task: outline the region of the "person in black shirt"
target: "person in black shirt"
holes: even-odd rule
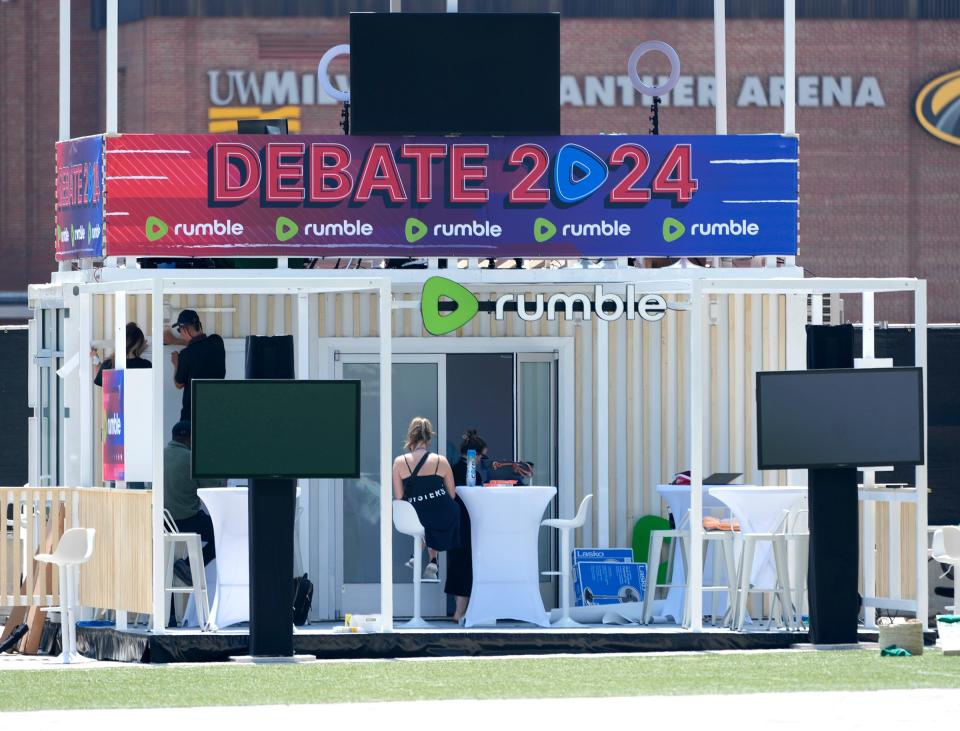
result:
[[[147,345],[142,331],[135,322],[131,322],[126,325],[126,351],[127,355],[126,364],[127,369],[151,368],[152,365],[150,361],[141,357]],[[94,379],[94,384],[102,388],[102,371],[114,368],[114,358],[107,358],[101,364]],[[99,355],[94,351],[93,355]]]
[[[191,421],[191,383],[193,379],[225,379],[225,350],[222,338],[218,334],[205,335],[199,317],[195,310],[186,309],[180,312],[176,322],[173,326],[181,336],[187,339],[188,345],[181,351],[171,353],[171,360],[175,369],[174,382],[177,388],[184,390],[180,421]]]

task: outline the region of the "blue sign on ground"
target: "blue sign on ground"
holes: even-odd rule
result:
[[[634,562],[633,552],[631,548],[575,548],[572,552],[572,565],[574,569],[574,582],[575,602],[578,607],[584,605],[579,575],[576,569],[579,563],[584,561],[597,562]]]

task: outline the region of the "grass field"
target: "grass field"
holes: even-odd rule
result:
[[[425,661],[332,662],[287,666],[186,665],[68,670],[0,670],[0,711],[49,709],[288,704],[465,698],[470,699],[751,693],[777,691],[866,690],[890,688],[960,688],[960,658],[945,657],[938,651],[929,651],[921,657],[881,658],[876,650],[814,652],[769,652],[644,656],[429,660]]]

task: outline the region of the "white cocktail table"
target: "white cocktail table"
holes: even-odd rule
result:
[[[463,487],[456,488],[470,515],[473,569],[473,587],[465,619],[465,627],[495,624],[498,619],[520,620],[546,627],[550,624],[540,593],[538,551],[538,540],[541,518],[558,490],[552,486],[502,487]]]

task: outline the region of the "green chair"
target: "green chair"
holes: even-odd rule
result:
[[[649,560],[650,536],[653,531],[660,530],[669,530],[671,526],[668,519],[653,515],[645,515],[638,519],[635,524],[632,535],[632,548],[635,562],[648,564],[648,577],[651,570],[651,561]],[[656,584],[665,584],[667,580],[668,562],[661,562],[658,568]],[[664,543],[668,546],[671,539],[666,538]],[[654,582],[648,581],[648,586],[653,586]]]

